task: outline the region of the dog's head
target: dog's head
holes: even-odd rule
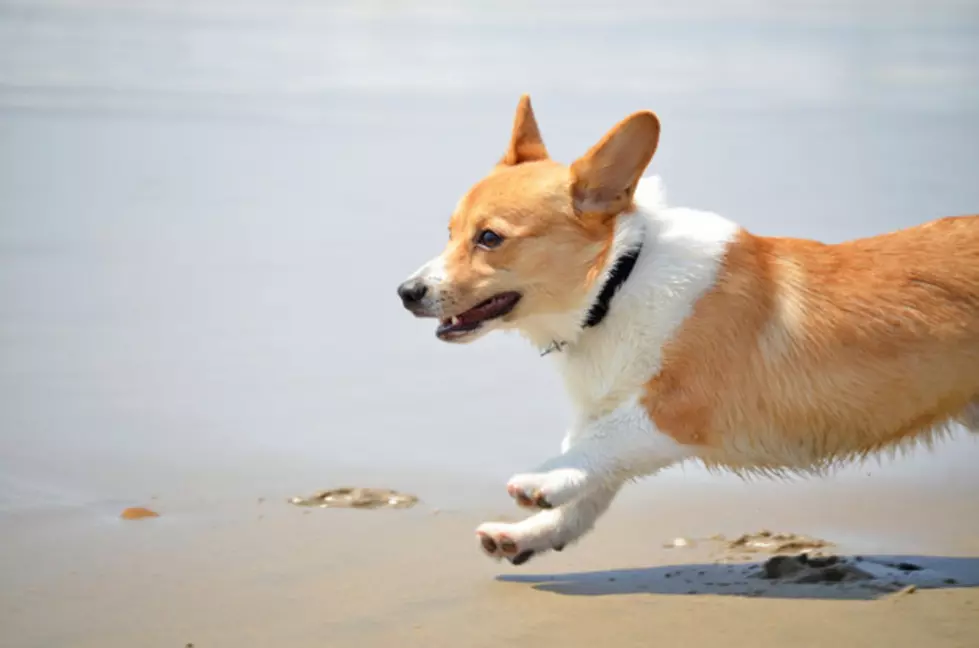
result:
[[[549,159],[527,95],[519,101],[509,146],[500,163],[461,198],[449,222],[449,242],[443,251],[400,285],[397,291],[407,309],[419,317],[439,318],[437,336],[444,341],[469,342],[496,328],[517,328],[532,317],[582,311],[590,287],[601,275],[613,241],[617,215],[630,210],[636,185],[656,150],[660,129],[658,118],[651,112],[637,112],[617,124],[592,148],[569,167]]]

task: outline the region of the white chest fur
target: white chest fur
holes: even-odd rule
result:
[[[611,259],[615,259],[640,237],[643,249],[632,273],[613,298],[608,315],[597,327],[582,330],[560,353],[551,353],[564,377],[568,391],[579,417],[588,420],[606,414],[637,394],[645,383],[660,371],[662,350],[692,311],[695,303],[714,283],[728,247],[738,231],[738,226],[714,213],[664,206],[658,178],[653,177],[642,180],[636,194],[637,211],[620,217]],[[594,289],[597,295],[604,280]]]

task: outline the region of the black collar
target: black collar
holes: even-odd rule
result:
[[[630,276],[641,252],[641,244],[617,259],[607,280],[596,301],[589,310],[584,325],[584,329],[596,326],[603,321],[609,310],[611,300],[616,292]]]

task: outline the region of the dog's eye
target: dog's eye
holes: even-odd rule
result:
[[[482,230],[477,236],[475,241],[477,245],[489,249],[497,247],[504,241],[503,237],[491,230]]]

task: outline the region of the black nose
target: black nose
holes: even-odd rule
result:
[[[400,285],[397,292],[405,306],[415,304],[421,300],[425,295],[427,291],[427,286],[421,281],[417,279],[413,279],[405,282]]]

